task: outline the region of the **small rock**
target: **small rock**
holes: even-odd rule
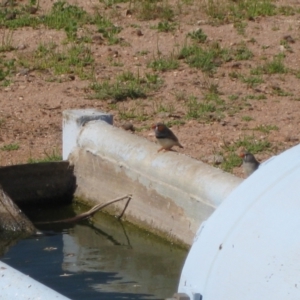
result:
[[[18,51],[19,50],[23,50],[27,48],[28,47],[24,44],[21,44],[17,46]]]
[[[125,130],[129,130],[133,132],[135,131],[135,128],[131,122],[126,122],[122,124],[121,127]]]
[[[171,116],[171,114],[167,112],[159,112],[158,114],[157,112],[157,117],[162,118],[167,118]]]
[[[19,75],[23,76],[28,75],[30,71],[30,69],[26,68],[22,69],[18,72],[19,73],[17,75],[21,76]]]
[[[295,43],[295,40],[289,35],[287,35],[282,38],[289,43]]]
[[[132,15],[132,11],[129,9],[127,9],[125,13],[126,16],[131,17]]]
[[[219,155],[215,154],[217,155],[211,155],[206,158],[205,161],[210,164],[215,164],[217,165],[221,164],[224,160],[223,156]]]
[[[5,18],[5,20],[14,20],[16,17],[16,13],[12,12],[14,13],[8,13]]]
[[[143,34],[141,30],[140,29],[136,30],[137,37],[138,36],[143,36]]]
[[[104,40],[102,36],[98,34],[99,35],[94,35],[92,38],[93,42],[97,43],[98,44],[103,44],[104,42]]]

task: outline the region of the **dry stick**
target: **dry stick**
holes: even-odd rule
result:
[[[113,200],[103,204],[99,204],[95,206],[88,211],[71,218],[61,220],[44,222],[38,222],[34,224],[46,224],[65,223],[72,223],[80,221],[88,218],[98,211],[104,208],[109,205],[114,203],[125,199],[128,198],[124,209],[121,214],[118,218],[120,219],[123,215],[128,205],[130,200],[131,200],[132,196],[131,194],[124,196]]]
[[[131,194],[129,198],[128,196],[128,199],[121,214],[120,214],[118,218],[119,220],[123,217],[123,213],[124,215],[126,208],[127,210],[127,206],[128,206],[132,196]]]

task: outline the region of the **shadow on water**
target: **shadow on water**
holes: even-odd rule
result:
[[[20,241],[14,246],[1,258],[4,262],[72,299],[110,299],[114,300],[125,299],[162,299],[172,296],[176,292],[181,269],[187,252],[140,230],[129,224],[118,221],[117,219],[102,213],[97,213],[91,221],[84,221],[79,224],[39,225],[40,234]],[[26,212],[30,219],[34,221],[63,219],[79,213],[87,208],[76,205],[70,205],[63,208],[32,209]]]

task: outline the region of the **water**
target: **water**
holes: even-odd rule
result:
[[[187,252],[173,245],[135,228],[129,224],[120,222],[115,218],[102,213],[98,213],[93,217],[93,222],[83,221],[75,225],[70,224],[56,225],[39,225],[40,235],[22,240],[12,247],[1,257],[2,261],[72,299],[163,299],[172,296],[176,292],[180,274]],[[27,216],[34,221],[61,219],[74,215],[74,209],[77,214],[88,209],[77,205],[71,205],[63,208],[51,208],[26,211]]]

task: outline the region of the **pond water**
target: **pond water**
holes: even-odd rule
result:
[[[9,249],[1,258],[2,261],[66,296],[72,299],[162,299],[170,297],[176,292],[182,266],[187,255],[187,251],[168,243],[125,222],[120,222],[115,218],[101,212],[94,215],[92,221],[82,221],[77,224],[65,224],[35,225],[40,230],[40,234],[20,241]],[[77,204],[62,207],[24,210],[32,221],[39,221],[63,219],[72,216],[88,209]]]

